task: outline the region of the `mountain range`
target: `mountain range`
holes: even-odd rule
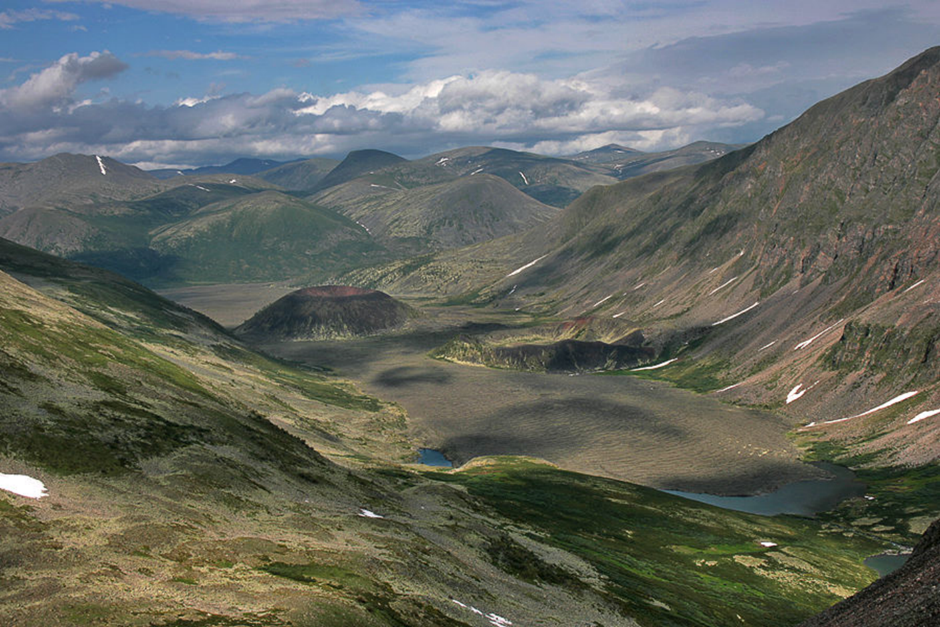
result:
[[[643,153],[615,144],[561,159],[485,146],[462,148],[411,161],[380,150],[355,151],[339,162],[317,159],[271,164],[245,159],[219,169],[160,178],[102,156],[59,155],[36,163],[0,165],[0,455],[6,471],[42,480],[50,496],[31,501],[0,490],[0,619],[4,624],[253,625],[629,625],[920,625],[939,620],[935,571],[940,493],[940,48],[933,47],[891,72],[823,101],[783,128],[746,147],[699,142],[669,153]],[[865,491],[809,518],[744,514],[528,457],[483,456],[451,471],[414,465],[416,449],[448,438],[417,424],[404,405],[365,391],[443,385],[469,365],[474,377],[527,370],[515,393],[537,396],[526,414],[486,416],[500,428],[519,426],[513,445],[526,446],[528,413],[548,426],[556,377],[636,382],[665,397],[668,383],[790,429],[786,443],[806,460],[849,466]],[[257,314],[256,326],[310,323],[308,297],[384,290],[426,315],[402,309],[390,335],[324,343],[260,343],[245,326],[237,336],[203,314],[165,299],[130,279],[161,286],[244,283],[244,290],[274,281],[354,286],[304,289]],[[863,558],[912,546],[926,529],[907,566],[829,610],[876,579]],[[740,433],[726,444],[772,473],[784,467],[754,434]],[[641,432],[668,448],[694,431],[638,411]],[[331,370],[328,352],[395,365],[374,377]],[[592,403],[587,392],[568,404],[570,429],[579,427],[578,405]],[[549,432],[542,450],[581,445]],[[422,361],[399,361],[416,345]]]

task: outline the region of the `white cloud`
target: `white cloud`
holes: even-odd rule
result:
[[[278,0],[274,2],[267,0],[158,0],[91,0],[108,4],[121,5],[147,11],[182,15],[198,19],[225,22],[280,22],[331,19],[360,14],[363,10],[359,0]]]
[[[6,116],[0,107],[0,155],[31,159],[62,151],[108,154],[131,162],[182,163],[220,162],[236,155],[279,158],[340,153],[357,148],[379,147],[414,155],[463,144],[498,144],[550,153],[567,153],[615,142],[646,148],[672,147],[717,125],[734,125],[758,120],[764,113],[746,103],[664,88],[642,95],[624,96],[625,86],[579,78],[546,80],[531,74],[487,70],[470,76],[454,76],[413,85],[320,96],[279,88],[261,95],[241,94],[219,95],[217,88],[202,97],[181,98],[171,107],[155,107],[113,99],[95,103],[86,100],[69,107],[59,107],[41,115]],[[67,81],[51,67],[15,89],[17,93],[0,101],[9,104],[27,100],[60,101],[79,83],[73,71]],[[80,61],[69,55],[53,67],[70,67]],[[50,87],[40,89],[38,77],[48,74]]]
[[[109,78],[125,70],[128,66],[111,53],[106,50],[102,52],[93,52],[85,57],[79,57],[77,53],[71,53],[64,56],[47,68],[30,76],[23,84],[0,91],[0,102],[7,108],[14,110],[28,110],[37,107],[45,107],[58,104],[68,99],[79,85],[87,81]]]
[[[13,10],[0,12],[0,29],[9,29],[14,28],[14,24],[25,22],[30,22],[44,20],[75,21],[79,19],[79,16],[75,14],[52,10],[44,10],[32,8],[27,10],[17,11]]]
[[[219,51],[208,53],[202,53],[186,50],[152,50],[140,56],[161,57],[170,60],[175,60],[179,59],[188,60],[217,60],[228,61],[247,58],[234,53]]]

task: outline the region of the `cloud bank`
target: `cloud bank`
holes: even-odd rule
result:
[[[535,75],[500,70],[453,76],[394,90],[353,91],[323,96],[281,88],[259,95],[247,94],[181,98],[174,106],[154,106],[117,99],[94,102],[74,97],[82,82],[114,76],[128,66],[107,51],[80,57],[73,52],[19,86],[0,92],[0,153],[6,157],[35,158],[58,152],[107,154],[128,162],[201,163],[223,160],[233,155],[288,157],[300,155],[338,155],[355,148],[374,146],[412,154],[474,143],[494,143],[559,152],[597,146],[619,140],[644,148],[655,148],[697,135],[703,128],[759,121],[764,112],[744,102],[662,87],[638,95],[609,80],[592,81],[581,78],[546,80]]]

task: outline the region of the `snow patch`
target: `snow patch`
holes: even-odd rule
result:
[[[447,157],[443,157],[439,159],[439,161],[434,164],[440,166],[444,167],[446,166],[446,162],[450,160],[451,159]]]
[[[597,307],[608,300],[614,296],[614,294],[611,294],[604,298],[603,298],[595,303],[592,307],[592,308],[596,308]]]
[[[486,613],[471,605],[466,604],[462,602],[452,598],[451,601],[458,606],[486,619],[493,625],[496,627],[509,627],[513,625],[511,621],[503,617],[491,612]]]
[[[662,368],[678,360],[678,358],[673,358],[671,359],[656,365],[637,368],[630,370],[631,372],[651,370]]]
[[[95,155],[98,165],[102,175],[106,175],[107,174],[107,170],[105,165],[101,157],[97,155]]]
[[[524,265],[508,274],[503,278],[508,278],[514,276],[527,269],[533,266],[540,261],[548,256],[547,254]]]
[[[742,384],[740,381],[739,383],[733,384],[721,389],[718,390],[714,393],[721,393],[735,388],[741,385]]]
[[[656,303],[651,307],[654,308],[655,308],[659,306],[665,302],[665,299],[662,299]]]
[[[800,389],[804,386],[800,383],[791,390],[788,394],[786,400],[786,404],[789,404],[802,397],[808,390],[804,389]]]
[[[708,296],[712,295],[718,291],[729,285],[738,279],[737,275],[731,279],[727,281],[723,284],[709,292]]]
[[[616,318],[614,319],[621,317],[625,313],[627,312],[621,312],[616,314],[615,314],[611,317],[614,318]]]
[[[757,353],[758,352],[761,352],[771,347],[777,343],[777,340],[774,340],[758,349]]]
[[[375,513],[367,509],[360,508],[358,516],[366,518],[379,519],[383,519],[384,516]]]
[[[920,421],[934,416],[940,414],[940,409],[936,410],[925,411],[918,414],[907,422],[908,425],[916,423]]]
[[[727,317],[712,324],[713,327],[722,324],[742,315],[755,308],[761,303],[759,301],[746,308],[738,312]]]
[[[519,171],[519,173],[523,180],[525,184],[525,185],[529,185],[529,181],[528,180],[522,171]]]
[[[631,291],[635,291],[645,286],[646,285],[646,281],[635,286]]]
[[[901,293],[906,293],[914,289],[927,281],[925,279],[921,279],[906,289]]]
[[[229,182],[229,184],[235,184],[237,183],[237,179],[231,179]]]
[[[516,290],[517,289],[517,285],[514,285],[511,290],[507,295],[507,297],[512,295]]]
[[[771,548],[779,546],[776,543],[768,541],[762,541],[758,543],[760,544],[760,546],[767,548]]]
[[[470,176],[473,176],[478,173],[481,173],[484,169],[485,168],[481,167],[475,170],[476,171],[471,172]]]
[[[840,419],[825,421],[818,424],[822,425],[839,423],[871,414],[908,399],[918,394],[919,390],[905,393],[894,398],[885,403],[874,408],[856,415]],[[816,423],[810,423],[807,427],[816,425]]]
[[[828,327],[821,332],[815,335],[807,340],[796,345],[795,350],[799,350],[808,346],[814,342],[817,339],[827,333],[834,328],[840,324],[845,319],[840,319],[834,324]]]
[[[0,489],[11,492],[24,497],[36,499],[48,496],[46,487],[43,482],[26,475],[12,475],[0,473]]]

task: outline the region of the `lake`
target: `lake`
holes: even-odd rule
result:
[[[422,448],[418,450],[419,456],[418,463],[424,465],[438,467],[453,467],[453,463],[449,460],[439,451],[427,448]]]
[[[732,510],[769,516],[781,514],[791,514],[810,517],[819,512],[831,510],[846,498],[864,496],[866,488],[865,484],[857,480],[853,472],[846,468],[832,464],[819,462],[813,465],[830,473],[834,476],[830,479],[800,481],[787,484],[772,492],[753,496],[717,496],[709,494],[669,490],[663,490],[674,495]]]

